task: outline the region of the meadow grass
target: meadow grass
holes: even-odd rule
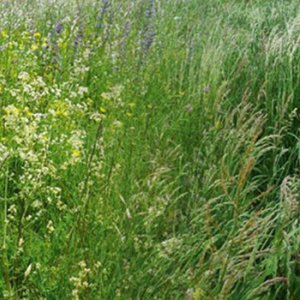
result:
[[[84,1],[40,0],[0,1],[0,4],[0,196],[0,299],[249,299],[300,299],[299,155],[300,37],[300,9],[297,1],[229,0],[88,0]]]

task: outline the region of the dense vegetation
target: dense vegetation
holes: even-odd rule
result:
[[[300,229],[299,222],[300,178],[299,169],[300,147],[299,137],[300,77],[300,13],[298,1],[220,0],[89,0],[83,1],[41,0],[3,1],[0,7],[0,299],[191,299],[300,299]]]

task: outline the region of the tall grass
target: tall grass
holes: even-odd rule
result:
[[[171,0],[33,1],[0,1],[0,103],[1,107],[0,146],[0,250],[0,290],[2,299],[293,299],[300,299],[299,172],[299,137],[300,53],[299,49],[300,13],[297,1]]]

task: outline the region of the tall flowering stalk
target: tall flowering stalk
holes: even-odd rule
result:
[[[106,16],[108,13],[109,9],[111,5],[111,4],[110,0],[102,0],[101,3],[101,7],[97,17],[96,28],[104,28],[104,20]]]
[[[58,35],[60,35],[62,32],[64,28],[63,24],[60,22],[58,22],[55,27],[55,33]]]
[[[123,32],[120,44],[120,58],[124,58],[126,51],[128,40],[131,28],[131,22],[129,21],[127,21],[124,26]]]
[[[149,5],[146,11],[145,10],[146,24],[143,34],[142,43],[142,52],[143,60],[144,60],[148,53],[155,39],[156,34],[155,29],[154,21],[155,11],[155,1],[153,0],[149,0]]]
[[[79,1],[77,3],[77,17],[75,21],[76,26],[79,23],[78,30],[76,33],[73,44],[73,49],[74,47],[75,52],[79,45],[81,45],[83,40],[84,34],[83,22],[82,13],[83,8]]]

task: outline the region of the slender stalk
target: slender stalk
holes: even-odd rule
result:
[[[2,260],[1,262],[2,266],[2,270],[7,292],[8,297],[12,297],[12,290],[10,281],[9,268],[9,264],[7,256],[7,225],[8,221],[7,217],[8,199],[8,183],[9,171],[9,167],[7,166],[5,174],[4,198],[4,210],[3,229],[3,233],[2,254]]]

